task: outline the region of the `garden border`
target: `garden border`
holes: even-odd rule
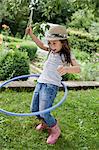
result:
[[[67,85],[68,90],[69,89],[82,89],[95,88],[99,88],[99,82],[97,81],[63,81],[64,84]],[[14,81],[10,83],[8,83],[10,84],[5,87],[10,89],[11,87],[12,89],[17,88],[35,88],[35,81],[34,80],[36,79],[32,80],[34,79],[30,79],[26,81]],[[2,81],[0,81],[0,84],[4,82]],[[63,87],[59,88],[62,89],[63,89]]]

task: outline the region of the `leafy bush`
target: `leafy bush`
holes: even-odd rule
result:
[[[65,74],[62,78],[63,81],[72,80],[79,80],[80,79],[80,75],[78,74],[67,74],[69,73]]]
[[[83,62],[89,62],[91,58],[91,55],[88,53],[84,51],[80,51],[80,50],[76,48],[74,49],[73,50],[74,55],[78,61]]]
[[[22,51],[26,51],[27,52],[30,59],[31,60],[33,60],[35,57],[37,50],[37,46],[32,42],[22,41],[24,42],[13,42],[9,43],[8,47],[11,49],[13,49],[13,50],[17,48],[18,49]]]
[[[80,75],[79,73],[80,79],[80,80],[87,81],[99,81],[99,70],[98,72],[99,68],[99,60],[98,56],[94,53],[91,54],[90,57],[86,55],[88,53],[83,52],[86,53],[84,55],[86,56],[81,56],[81,52],[77,54],[76,53],[76,57],[79,61],[80,66],[81,70]],[[77,56],[78,54],[78,58]],[[85,57],[85,61],[84,59]]]
[[[24,75],[29,74],[29,59],[26,52],[21,52],[17,50],[16,51],[10,50],[8,53],[7,50],[5,54],[5,51],[1,52],[0,55],[0,80],[7,80],[7,79],[21,75]]]
[[[35,57],[37,50],[37,46],[32,42],[23,42],[18,45],[20,45],[19,50],[24,51],[26,51],[27,52],[30,59],[31,60],[33,60]]]
[[[81,71],[80,76],[81,80],[90,81],[99,81],[99,70],[98,72],[99,68],[99,62],[95,63],[95,64],[91,62],[87,63],[82,63],[81,66]]]
[[[77,30],[69,28],[67,31],[68,31],[69,40],[71,45],[71,48],[76,49],[83,51],[85,51],[89,53],[96,52],[98,51],[99,43],[99,36],[94,36],[86,32],[83,32],[76,29]]]
[[[18,38],[9,36],[4,36],[3,34],[3,37],[4,41],[9,42],[22,42],[23,40]]]
[[[79,28],[77,29],[81,28],[85,29],[87,32],[92,23],[94,19],[94,15],[93,11],[85,8],[86,9],[80,9],[73,14],[71,18],[71,23],[70,21],[69,26]]]
[[[29,11],[28,7],[29,5],[29,1],[24,0],[26,1],[20,0],[22,1],[10,0],[6,0],[4,1],[0,1],[0,16],[2,20],[3,25],[4,24],[7,24],[10,28],[11,29],[11,33],[15,36],[17,33],[21,34],[22,37],[24,35],[24,31],[26,27],[28,17]]]
[[[98,22],[93,22],[90,27],[89,30],[90,33],[97,36],[99,35],[99,19]]]
[[[2,46],[0,44],[0,52],[2,50]]]
[[[99,56],[98,56],[94,53],[91,54],[91,55],[86,52],[77,50],[76,48],[74,51],[73,49],[73,52],[77,60],[79,65],[80,65],[81,71],[79,74],[67,74],[63,76],[63,80],[74,80],[89,81],[99,81],[99,70],[98,72],[99,68]]]

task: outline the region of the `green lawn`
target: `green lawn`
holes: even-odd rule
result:
[[[81,90],[77,91],[71,90],[69,91],[67,101],[65,102],[59,107],[52,112],[53,114],[57,119],[59,123],[62,133],[62,134],[58,141],[55,145],[48,145],[46,144],[46,140],[48,136],[47,131],[42,132],[38,132],[35,130],[35,126],[40,122],[34,117],[13,117],[0,114],[0,150],[99,150],[99,125],[98,119],[99,104],[98,106],[99,100],[99,90],[97,89],[90,89],[86,90]],[[19,92],[9,90],[5,90],[5,91],[0,92],[0,107],[7,110],[11,111],[20,112],[29,112],[30,102],[31,102],[32,92],[23,91]],[[62,90],[61,92],[59,92],[55,101],[56,104],[61,98],[63,94]]]

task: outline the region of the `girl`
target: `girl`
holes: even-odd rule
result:
[[[34,93],[31,105],[31,111],[34,112],[43,110],[48,108],[52,106],[53,103],[57,93],[58,89],[61,85],[62,76],[61,78],[61,76],[67,73],[78,73],[80,72],[80,68],[76,61],[74,57],[71,56],[71,53],[67,38],[66,31],[65,27],[64,26],[56,25],[58,26],[51,27],[48,32],[46,36],[46,38],[48,42],[48,46],[45,46],[42,42],[42,41],[37,38],[32,32],[32,28],[30,27],[29,26],[26,30],[26,34],[29,34],[34,42],[42,49],[48,51],[49,51],[48,59],[47,60],[44,65],[42,74],[40,76],[38,79],[38,82],[34,91]],[[37,126],[36,129],[39,130],[49,129],[49,132],[50,134],[47,140],[47,143],[50,144],[54,144],[57,140],[59,137],[61,132],[56,119],[49,113],[42,114],[37,116],[39,118],[37,119],[42,119],[42,123]]]

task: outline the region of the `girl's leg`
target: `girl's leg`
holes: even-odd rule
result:
[[[43,110],[48,108],[51,107],[52,107],[52,105],[56,96],[58,88],[59,87],[49,84],[44,84],[40,92],[39,97],[40,101],[39,102],[39,110]],[[50,113],[51,112],[39,115],[44,119],[44,120],[46,124],[47,124],[49,128],[50,134],[47,140],[47,143],[50,144],[55,144],[59,137],[61,132],[56,120]]]
[[[35,91],[34,89],[34,94],[33,95],[31,104],[30,108],[31,112],[38,112],[39,110],[39,93],[41,89],[42,85],[43,84],[39,83],[36,85]],[[47,126],[44,122],[43,124],[43,118],[40,117],[40,115],[37,115],[37,118],[40,120],[42,120],[42,123],[37,126],[36,129],[37,130],[42,130],[48,127]]]
[[[31,112],[38,112],[39,110],[39,93],[41,88],[41,84],[39,83],[37,83],[37,84],[34,91],[31,104],[30,109]],[[41,117],[39,115],[36,117]]]
[[[42,87],[39,94],[39,111],[46,109],[50,107],[52,107],[52,105],[56,96],[58,88],[57,86],[50,84],[42,84]],[[46,113],[40,115],[44,120],[44,122],[49,126],[47,127],[52,127],[56,125],[57,121],[56,120],[50,113],[50,112]]]

